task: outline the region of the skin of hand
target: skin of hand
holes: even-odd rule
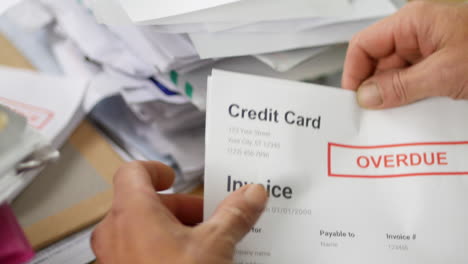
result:
[[[448,96],[455,99],[468,99],[468,4],[451,5],[416,1],[408,4],[396,13],[380,21],[354,36],[349,46],[346,57],[342,82],[343,89],[357,90],[357,100],[362,107],[372,109],[380,109],[400,106],[432,96]]]
[[[112,208],[102,222],[98,224],[92,235],[91,244],[100,264],[136,263],[141,264],[152,263],[201,263],[205,264],[216,263],[232,263],[235,245],[248,233],[263,211],[267,201],[267,193],[262,185],[247,185],[228,196],[219,206],[211,217],[206,222],[199,224],[202,220],[203,200],[198,197],[180,194],[159,194],[155,191],[165,190],[172,185],[174,178],[174,173],[171,168],[157,162],[133,162],[122,166],[114,176],[114,198]]]

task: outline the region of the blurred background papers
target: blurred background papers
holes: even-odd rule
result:
[[[315,16],[337,16],[344,15],[349,12],[350,5],[347,0],[334,0],[320,1],[298,0],[231,0],[206,0],[202,1],[176,0],[168,2],[163,0],[148,1],[144,0],[120,0],[122,6],[129,16],[134,22],[148,24],[172,24],[218,22],[236,22],[253,21],[276,20],[282,20]]]
[[[381,18],[393,13],[397,9],[390,0],[198,0],[24,0],[8,10],[0,20],[0,28],[6,36],[12,40],[38,69],[45,72],[68,75],[85,81],[87,89],[82,102],[82,108],[126,159],[160,160],[173,166],[179,172],[176,191],[185,190],[203,180],[204,132],[207,80],[213,68],[292,80],[320,82],[339,87],[339,80],[348,42],[354,34]]]
[[[7,10],[22,0],[2,0],[2,2],[0,4],[0,14],[2,14]]]
[[[270,22],[265,22],[237,27],[233,29],[214,33],[213,32],[203,33],[190,33],[190,37],[202,58],[209,58],[246,55],[251,54],[256,54],[301,48],[306,47],[314,47],[346,42],[350,40],[355,33],[375,22],[379,19],[394,12],[395,8],[392,3],[386,0],[357,0],[353,2],[351,10],[345,17],[335,18],[322,18],[312,17],[308,19],[292,21]]]
[[[201,58],[218,58],[275,52],[280,51],[308,47],[313,47],[346,42],[359,30],[390,14],[396,10],[395,6],[388,0],[356,0],[351,2],[339,0],[317,1],[300,0],[276,1],[259,0],[221,1],[199,1],[184,5],[185,1],[181,0],[168,2],[161,0],[156,1],[136,0],[104,0],[114,8],[104,8],[103,1],[94,1],[94,12],[102,23],[110,24],[131,22],[141,25],[151,25],[153,33],[157,32],[179,34],[188,33]],[[185,8],[175,8],[181,5]]]
[[[30,121],[38,124],[38,129],[56,147],[60,146],[84,117],[90,120],[124,160],[159,160],[173,167],[177,174],[172,192],[187,192],[200,185],[203,180],[205,140],[205,118],[207,81],[213,69],[217,69],[277,78],[318,83],[338,87],[348,42],[354,34],[378,20],[397,11],[393,3],[401,0],[148,0],[0,0],[0,32],[13,43],[39,73],[0,68],[0,103],[32,116]],[[34,263],[62,263],[81,264],[94,258],[89,246],[89,230],[56,247],[54,252],[44,251]],[[93,176],[93,172],[62,175],[61,180],[38,177],[34,184],[43,192],[65,183],[69,184],[71,190],[88,182],[82,176]],[[88,208],[66,218],[63,223],[78,221],[89,212],[93,220],[102,217],[101,204],[92,202],[96,208]],[[60,191],[72,196],[65,187],[51,192],[57,200],[63,201]],[[93,190],[106,182],[97,174],[99,181],[93,181]],[[26,186],[36,175],[27,172],[24,176]],[[64,159],[70,159],[70,149],[65,146]],[[112,160],[102,167],[116,169]],[[34,207],[41,211],[41,202],[26,208]],[[92,139],[84,138],[85,143],[93,145]],[[50,226],[61,226],[54,219]],[[30,198],[36,203],[36,197],[31,194]],[[81,244],[72,249],[79,239]]]
[[[0,67],[0,87],[2,87],[0,97],[0,104],[12,110],[25,116],[30,126],[41,134],[52,147],[56,149],[62,146],[65,141],[83,118],[85,114],[80,106],[86,90],[85,82],[71,77],[66,77],[42,74],[30,71],[20,70],[4,67]],[[39,172],[38,170],[22,172],[22,177],[17,177],[18,182],[14,192],[10,193],[8,199],[11,200],[24,188],[30,183]],[[31,132],[15,143],[23,143],[30,139]],[[38,147],[41,144],[36,143],[34,147]],[[37,137],[31,140],[38,141]]]

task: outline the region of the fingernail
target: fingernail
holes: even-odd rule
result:
[[[265,187],[259,184],[251,184],[243,194],[246,201],[253,207],[260,211],[264,209],[266,205],[267,197],[268,199]]]
[[[380,106],[383,102],[382,95],[381,97],[380,91],[376,83],[370,82],[372,83],[369,83],[365,84],[358,88],[357,93],[357,99],[360,106],[368,108],[372,108]]]

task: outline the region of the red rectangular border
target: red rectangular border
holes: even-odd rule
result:
[[[2,97],[0,97],[0,102],[4,102],[6,107],[10,108],[9,105],[14,105],[20,108],[23,108],[38,112],[41,112],[47,115],[47,117],[43,122],[38,125],[34,126],[33,127],[40,130],[46,126],[52,119],[54,116],[54,112],[50,111],[50,110],[34,106],[20,102],[9,99]],[[10,110],[17,112],[14,108]],[[17,114],[23,115],[23,113],[19,113]]]
[[[328,145],[328,176],[331,177],[361,178],[394,178],[398,177],[421,176],[446,175],[468,175],[468,171],[460,172],[435,172],[417,173],[399,174],[377,175],[363,175],[341,174],[333,174],[331,171],[332,165],[331,163],[332,147],[338,147],[356,149],[368,149],[387,148],[391,148],[411,146],[436,145],[468,145],[468,141],[455,141],[453,142],[426,142],[412,143],[396,144],[384,145],[364,146],[348,145],[329,142]]]

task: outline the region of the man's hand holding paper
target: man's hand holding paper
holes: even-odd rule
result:
[[[467,200],[468,170],[466,159],[468,152],[468,102],[444,98],[433,98],[402,107],[380,111],[362,109],[357,105],[355,92],[315,85],[219,71],[214,71],[209,81],[207,113],[205,186],[205,217],[209,217],[218,203],[232,192],[249,183],[259,183],[264,185],[270,197],[265,212],[246,237],[238,245],[235,252],[235,263],[409,263],[416,263],[424,259],[424,263],[461,263],[468,260],[468,253],[459,249],[468,234],[465,224],[468,220],[468,214],[464,209]]]
[[[202,198],[181,194],[158,194],[154,191],[161,191],[170,187],[174,180],[174,173],[170,167],[157,162],[134,162],[121,167],[114,177],[114,188],[115,192],[113,206],[106,218],[100,223],[94,232],[92,240],[92,245],[100,263],[214,263],[218,264],[231,263],[235,244],[247,233],[263,211],[267,197],[262,187],[257,185],[246,186],[232,195],[221,204],[214,215],[206,222],[195,227],[202,219]]]
[[[148,204],[148,209],[135,214],[110,214],[96,232],[98,238],[112,237],[113,244],[95,243],[95,249],[103,263],[114,263],[128,256],[139,256],[141,260],[191,263],[191,258],[182,259],[177,256],[186,256],[187,248],[197,248],[195,257],[208,263],[218,263],[216,256],[229,263],[234,254],[234,263],[465,263],[468,259],[466,248],[468,214],[466,210],[468,179],[468,121],[468,101],[455,99],[467,99],[468,75],[467,31],[465,27],[468,17],[467,6],[447,6],[423,3],[414,3],[356,36],[349,47],[343,78],[343,90],[308,84],[219,71],[214,71],[209,81],[206,140],[205,203],[204,208],[206,223],[194,229],[181,226],[179,222],[185,223],[173,200],[152,193],[153,188],[160,189],[154,171],[146,169],[151,164],[134,164],[131,171],[119,171],[119,179],[130,184],[120,184],[114,207],[119,209],[126,199],[120,199],[124,193],[145,201],[135,208],[127,206],[127,213]],[[270,197],[264,213],[256,223],[258,212],[237,221],[226,221],[220,236],[197,231],[213,224],[213,219],[221,220],[218,204],[225,208],[227,201],[237,201],[252,182],[262,184]],[[113,261],[111,256],[121,245],[128,245],[132,249]],[[150,192],[130,191],[139,180],[147,182],[139,186]],[[245,214],[232,208],[224,211],[226,217]],[[148,239],[148,243],[129,243],[135,240],[134,233]],[[128,220],[143,214],[158,221]],[[138,170],[141,180],[125,178]],[[167,241],[184,246],[167,250]],[[198,199],[191,210],[200,212],[201,207]],[[258,189],[256,202],[266,202]],[[233,236],[230,247],[219,247]],[[246,237],[234,249],[234,245],[247,233]],[[158,255],[157,252],[171,252],[175,254]],[[156,230],[142,234],[140,230]],[[421,100],[433,96],[446,96]],[[116,226],[129,228],[116,230]],[[141,193],[151,194],[141,198]]]
[[[360,105],[367,108],[376,109],[395,107],[433,96],[447,96],[457,99],[468,99],[468,26],[468,5],[446,5],[429,3],[422,1],[416,1],[407,5],[399,12],[382,20],[356,35],[350,43],[346,59],[342,85],[344,89],[357,90],[358,98]]]

